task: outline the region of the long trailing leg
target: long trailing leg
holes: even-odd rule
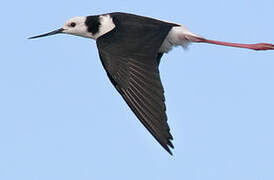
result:
[[[247,44],[238,43],[226,42],[221,41],[211,40],[201,37],[197,36],[186,35],[185,34],[183,38],[189,40],[191,42],[202,43],[206,43],[218,45],[233,47],[242,48],[250,49],[255,50],[274,50],[274,44],[267,43],[263,43]]]

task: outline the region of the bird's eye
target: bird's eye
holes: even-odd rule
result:
[[[70,24],[71,27],[75,27],[76,25],[77,24],[73,22],[71,23]]]

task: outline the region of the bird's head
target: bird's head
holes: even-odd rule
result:
[[[65,22],[62,28],[55,30],[51,32],[40,35],[35,36],[28,38],[31,39],[38,38],[62,33],[74,35],[89,38],[96,39],[100,36],[113,29],[115,26],[113,22],[111,17],[108,15],[103,15],[99,16],[79,16],[71,18]]]
[[[90,38],[92,38],[92,34],[89,32],[88,31],[88,27],[86,23],[86,20],[87,18],[83,16],[77,16],[79,17],[74,17],[66,21],[61,29],[62,29],[62,33],[64,33],[74,35]]]

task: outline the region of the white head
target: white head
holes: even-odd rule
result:
[[[61,33],[71,34],[74,35],[89,38],[96,39],[102,35],[112,30],[115,26],[110,15],[101,15],[99,16],[80,16],[74,17],[68,20],[64,23],[63,27],[57,30],[44,34],[32,37],[30,39],[42,37],[56,34]]]
[[[88,28],[86,24],[86,21],[87,17],[82,16],[78,16],[70,19],[65,22],[62,28],[64,30],[61,32],[68,34],[77,35],[75,36],[80,36],[88,38],[93,38],[92,34],[89,31],[88,33]]]

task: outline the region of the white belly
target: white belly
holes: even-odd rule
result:
[[[163,53],[167,53],[175,46],[182,46],[183,48],[187,48],[187,47],[191,41],[191,37],[201,37],[193,33],[186,27],[182,25],[180,26],[176,26],[172,28],[166,38],[163,42],[159,50],[159,52]]]

